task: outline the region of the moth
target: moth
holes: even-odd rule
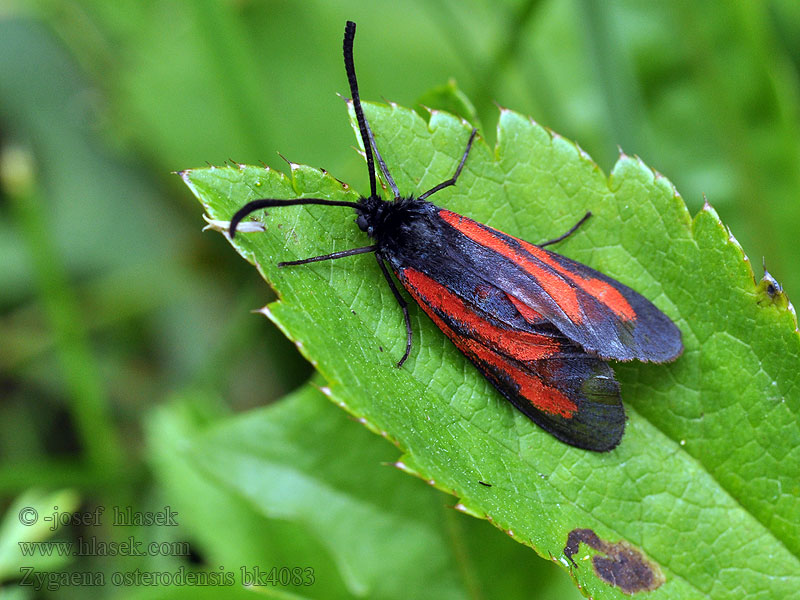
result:
[[[645,297],[621,283],[585,265],[545,249],[573,234],[592,213],[588,212],[565,234],[537,246],[429,202],[431,195],[456,184],[478,133],[473,128],[452,177],[417,196],[401,194],[380,154],[361,105],[353,58],[356,23],[346,22],[343,46],[345,67],[369,174],[370,194],[354,202],[312,198],[251,200],[231,217],[229,234],[233,239],[238,224],[252,212],[266,208],[309,204],[348,207],[356,210],[356,225],[373,241],[369,245],[325,255],[277,264],[284,267],[371,253],[403,312],[407,337],[405,353],[396,366],[401,367],[411,352],[413,333],[407,303],[394,279],[505,398],[536,424],[567,444],[599,452],[611,450],[619,444],[626,425],[619,385],[607,360],[665,363],[674,360],[683,352],[681,333],[674,323]],[[385,202],[377,191],[375,161],[395,197]]]

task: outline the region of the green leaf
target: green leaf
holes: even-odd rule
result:
[[[231,420],[194,438],[186,457],[218,483],[217,489],[243,499],[271,523],[282,522],[298,529],[292,539],[274,535],[257,540],[267,550],[298,544],[298,540],[325,547],[329,557],[284,554],[284,565],[304,565],[314,568],[315,584],[295,590],[316,598],[344,597],[330,586],[331,577],[319,567],[328,562],[335,565],[351,597],[395,599],[416,598],[528,598],[531,588],[540,593],[539,598],[561,598],[573,590],[567,577],[552,579],[554,567],[539,560],[519,546],[475,520],[466,521],[446,505],[446,497],[390,467],[397,452],[331,407],[322,394],[309,385],[282,401]],[[519,568],[497,577],[511,563]]]
[[[271,519],[213,472],[198,468],[195,448],[215,431],[218,423],[233,421],[214,414],[214,401],[201,392],[188,391],[150,413],[147,423],[149,461],[170,505],[178,514],[179,527],[176,534],[182,540],[190,540],[193,549],[203,561],[194,567],[199,571],[230,574],[234,582],[208,586],[216,598],[252,598],[252,588],[242,587],[258,568],[266,574],[273,567],[313,567],[317,581],[313,589],[306,586],[260,587],[263,592],[314,592],[314,597],[349,598],[347,591],[323,544],[311,537],[300,525],[283,520]],[[243,485],[250,479],[246,477],[238,482]]]
[[[568,229],[589,208],[595,216],[557,251],[601,270],[643,293],[674,319],[684,333],[685,353],[671,365],[628,364],[617,368],[630,421],[621,445],[609,454],[595,454],[563,445],[511,407],[415,306],[411,312],[416,344],[403,369],[393,367],[405,347],[402,316],[372,257],[367,255],[279,270],[275,263],[365,245],[368,239],[353,225],[351,211],[326,207],[295,207],[269,210],[263,234],[238,234],[233,247],[257,266],[281,299],[262,310],[293,340],[326,380],[325,393],[337,404],[401,447],[406,470],[459,497],[462,510],[486,518],[521,542],[571,568],[563,552],[571,531],[591,528],[605,545],[623,541],[645,560],[644,572],[665,578],[656,597],[797,597],[800,589],[800,433],[799,340],[794,312],[756,286],[750,264],[735,240],[708,205],[693,220],[671,183],[638,160],[622,155],[608,177],[577,146],[516,113],[502,110],[495,148],[478,141],[456,186],[436,194],[436,203],[533,242],[549,239]],[[435,111],[428,122],[408,109],[367,104],[365,109],[383,155],[402,192],[420,192],[451,176],[469,134],[469,124]],[[238,207],[253,198],[311,196],[355,200],[357,194],[324,172],[292,164],[292,177],[250,166],[190,170],[181,174],[213,219],[227,220]],[[581,543],[571,573],[587,595],[622,598],[623,591],[602,579],[595,569],[604,552]]]

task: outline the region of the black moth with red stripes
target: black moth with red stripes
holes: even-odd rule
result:
[[[296,265],[372,252],[392,292],[403,311],[407,335],[406,351],[397,366],[403,365],[412,347],[412,331],[407,305],[388,269],[435,323],[514,406],[548,432],[569,445],[596,451],[609,451],[619,444],[626,420],[618,385],[606,360],[664,362],[675,360],[683,350],[679,328],[647,299],[621,283],[582,264],[542,248],[568,237],[590,216],[589,212],[566,234],[536,246],[429,203],[427,197],[457,182],[477,132],[472,130],[454,176],[416,197],[401,195],[380,154],[361,106],[353,60],[354,23],[347,21],[343,46],[346,71],[369,172],[370,195],[354,202],[310,198],[254,200],[241,208],[230,220],[230,237],[234,236],[238,222],[251,213],[262,208],[308,204],[342,206],[356,209],[358,227],[375,241],[371,245],[317,257],[282,263],[278,266]],[[385,202],[377,193],[375,159],[395,198]]]

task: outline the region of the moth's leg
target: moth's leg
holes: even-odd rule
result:
[[[405,353],[397,364],[397,367],[400,368],[409,356],[412,346],[412,329],[406,300],[404,299],[393,280],[389,271],[385,265],[383,258],[379,252],[376,252],[375,256],[383,274],[391,290],[403,312],[407,335],[407,341]]]
[[[422,194],[417,198],[420,200],[424,200],[435,192],[455,184],[461,172],[466,161],[477,133],[477,129],[473,129],[470,136],[464,152],[457,168],[453,176],[449,179],[435,186]]]
[[[562,241],[574,233],[592,214],[590,211],[587,211],[585,215],[571,228],[567,232],[556,238],[550,240],[543,243],[537,244],[539,247],[543,247],[549,245]]]
[[[379,246],[373,245],[323,255],[291,261],[279,262],[277,266],[281,267],[298,265],[327,260],[331,260],[365,253],[375,252]]]

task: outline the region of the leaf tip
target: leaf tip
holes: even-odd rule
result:
[[[279,152],[277,152],[278,156],[288,164],[292,172],[293,172],[300,167],[300,165],[288,159]]]
[[[589,153],[584,150],[576,141],[575,146],[578,152],[580,158],[585,161],[589,162],[596,166],[596,164]]]
[[[482,510],[478,508],[473,507],[468,504],[466,505],[462,498],[458,503],[453,506],[452,508],[460,512],[476,518],[485,520],[487,517],[486,513]]]
[[[274,318],[273,317],[271,312],[268,306],[266,304],[264,307],[257,309],[252,310],[251,313],[256,314],[261,314],[266,317],[270,319]]]
[[[396,468],[408,474],[412,475],[416,477],[420,477],[420,473],[414,469],[410,467],[407,463],[401,460],[399,460],[392,464]]]
[[[741,251],[743,258],[744,262],[750,264],[749,258],[744,251],[742,246],[729,228],[726,226],[728,234],[728,242]]]
[[[193,182],[191,177],[193,170],[191,169],[185,169],[177,173],[184,183],[192,192],[198,199],[201,199],[199,194]]]
[[[220,232],[230,241],[231,239],[229,231],[230,229],[230,221],[216,220],[203,213],[203,218],[207,224],[203,227],[202,231],[210,230]],[[237,224],[236,232],[251,233],[261,233],[266,231],[264,224],[259,221],[244,221]]]

